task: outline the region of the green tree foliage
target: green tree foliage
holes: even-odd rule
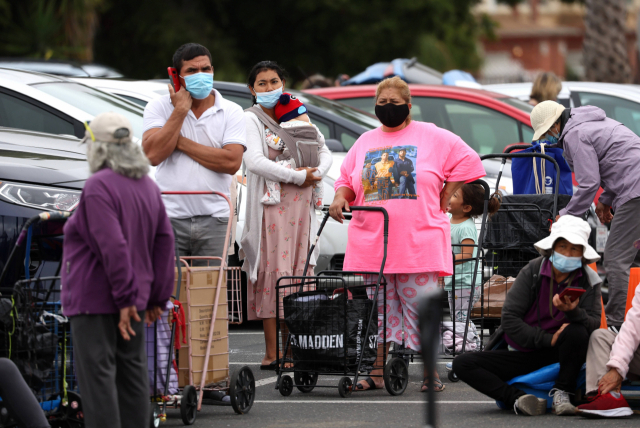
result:
[[[24,2],[4,2],[4,18],[0,23],[3,29],[0,33],[0,44],[4,55],[33,57],[40,58],[48,58],[54,55],[64,56],[64,39],[62,33],[62,24],[57,15],[56,4],[45,0],[35,0]]]
[[[100,10],[105,0],[0,0],[0,55],[30,57],[47,59],[54,58],[65,58],[91,62],[93,49],[93,38],[97,21],[97,14]]]
[[[471,13],[471,8],[479,0],[394,0],[321,0],[302,2],[295,0],[279,0],[276,4],[260,0],[195,0],[135,1],[111,0],[112,6],[103,16],[96,41],[96,58],[117,68],[134,77],[162,76],[174,50],[183,42],[194,41],[206,45],[213,53],[217,76],[230,80],[243,80],[251,66],[261,60],[274,60],[283,64],[295,80],[302,80],[305,74],[321,73],[332,77],[340,73],[356,74],[371,64],[396,58],[418,56],[421,62],[439,69],[461,68],[473,71],[480,67],[480,59],[476,49],[477,36],[483,27]],[[111,43],[123,35],[126,43]]]
[[[340,73],[356,74],[375,62],[417,56],[421,62],[440,70],[459,68],[471,71],[477,70],[481,62],[476,46],[478,35],[491,26],[486,17],[475,18],[470,10],[480,0],[316,0],[312,1],[284,0],[269,2],[257,0],[0,0],[0,12],[6,4],[12,17],[4,22],[0,18],[0,33],[8,36],[0,45],[0,55],[45,57],[47,52],[55,57],[91,60],[91,55],[74,51],[93,43],[93,60],[115,67],[128,76],[138,78],[166,77],[166,69],[176,48],[185,42],[198,42],[208,47],[212,53],[217,80],[244,80],[249,69],[258,61],[268,59],[280,62],[289,72],[293,80],[302,80],[304,76],[319,73],[332,77]]]

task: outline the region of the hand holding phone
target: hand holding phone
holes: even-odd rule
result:
[[[561,292],[559,296],[560,300],[565,303],[565,297],[567,296],[569,297],[571,302],[573,302],[578,299],[581,295],[585,293],[586,290],[585,290],[581,288],[567,288]]]
[[[181,87],[177,72],[175,68],[169,67],[168,69],[170,77],[172,81],[168,88],[169,89],[170,99],[172,104],[176,110],[180,111],[186,115],[191,108],[193,101],[190,94],[187,90],[183,91],[179,91]]]
[[[552,302],[555,307],[559,310],[563,312],[569,312],[573,310],[578,306],[579,302],[579,298],[586,290],[575,288],[569,288],[564,290],[561,294],[557,294],[553,296]]]

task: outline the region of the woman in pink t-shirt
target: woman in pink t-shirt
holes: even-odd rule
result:
[[[381,123],[381,127],[363,134],[349,151],[341,167],[341,176],[335,183],[336,196],[330,208],[331,217],[340,222],[344,221],[343,210],[349,211],[349,206],[383,206],[389,214],[389,232],[388,255],[384,270],[387,286],[387,306],[379,308],[379,318],[386,310],[387,324],[379,328],[380,338],[384,334],[389,345],[391,341],[401,345],[403,336],[401,319],[404,312],[406,345],[413,350],[420,350],[417,307],[420,299],[429,291],[438,287],[438,276],[451,276],[453,268],[449,220],[446,213],[450,197],[465,183],[483,177],[485,172],[478,155],[456,135],[429,123],[411,121],[411,97],[408,85],[398,77],[381,81],[377,88],[375,112]],[[350,222],[344,269],[350,271],[378,271],[382,259],[383,223],[376,212],[354,212]],[[357,389],[383,388],[382,370],[374,370],[369,377],[358,384]],[[445,388],[436,375],[434,381],[439,392]],[[379,347],[379,359],[383,355]]]

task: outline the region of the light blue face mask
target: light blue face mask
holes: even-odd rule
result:
[[[257,103],[266,108],[270,109],[274,108],[283,92],[283,87],[281,87],[272,91],[266,92],[258,92],[254,90],[256,94]]]
[[[213,88],[213,73],[206,73],[203,72],[183,77],[185,81],[186,86],[186,90],[190,93],[193,98],[198,100],[207,98],[210,94]]]
[[[559,253],[554,251],[551,256],[550,259],[554,267],[563,273],[569,273],[582,267],[582,257],[571,257],[565,256]]]
[[[558,133],[554,133],[550,132],[546,134],[546,135],[543,139],[547,141],[549,146],[550,145],[558,144],[559,139],[559,135]]]

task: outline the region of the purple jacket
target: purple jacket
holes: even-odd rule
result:
[[[581,217],[588,209],[594,199],[599,187],[604,189],[599,200],[604,204],[611,206],[615,209],[633,198],[640,198],[640,137],[620,123],[607,117],[602,109],[592,106],[573,108],[563,131],[560,144],[564,151],[565,158],[574,171],[578,187],[566,208],[560,210],[559,215],[569,214]]]
[[[115,314],[122,308],[134,305],[140,311],[155,306],[165,307],[174,287],[174,234],[157,186],[148,176],[135,180],[116,173],[107,168],[94,174],[85,184],[78,207],[64,227],[64,235],[61,297],[64,315],[71,316],[82,314]]]

